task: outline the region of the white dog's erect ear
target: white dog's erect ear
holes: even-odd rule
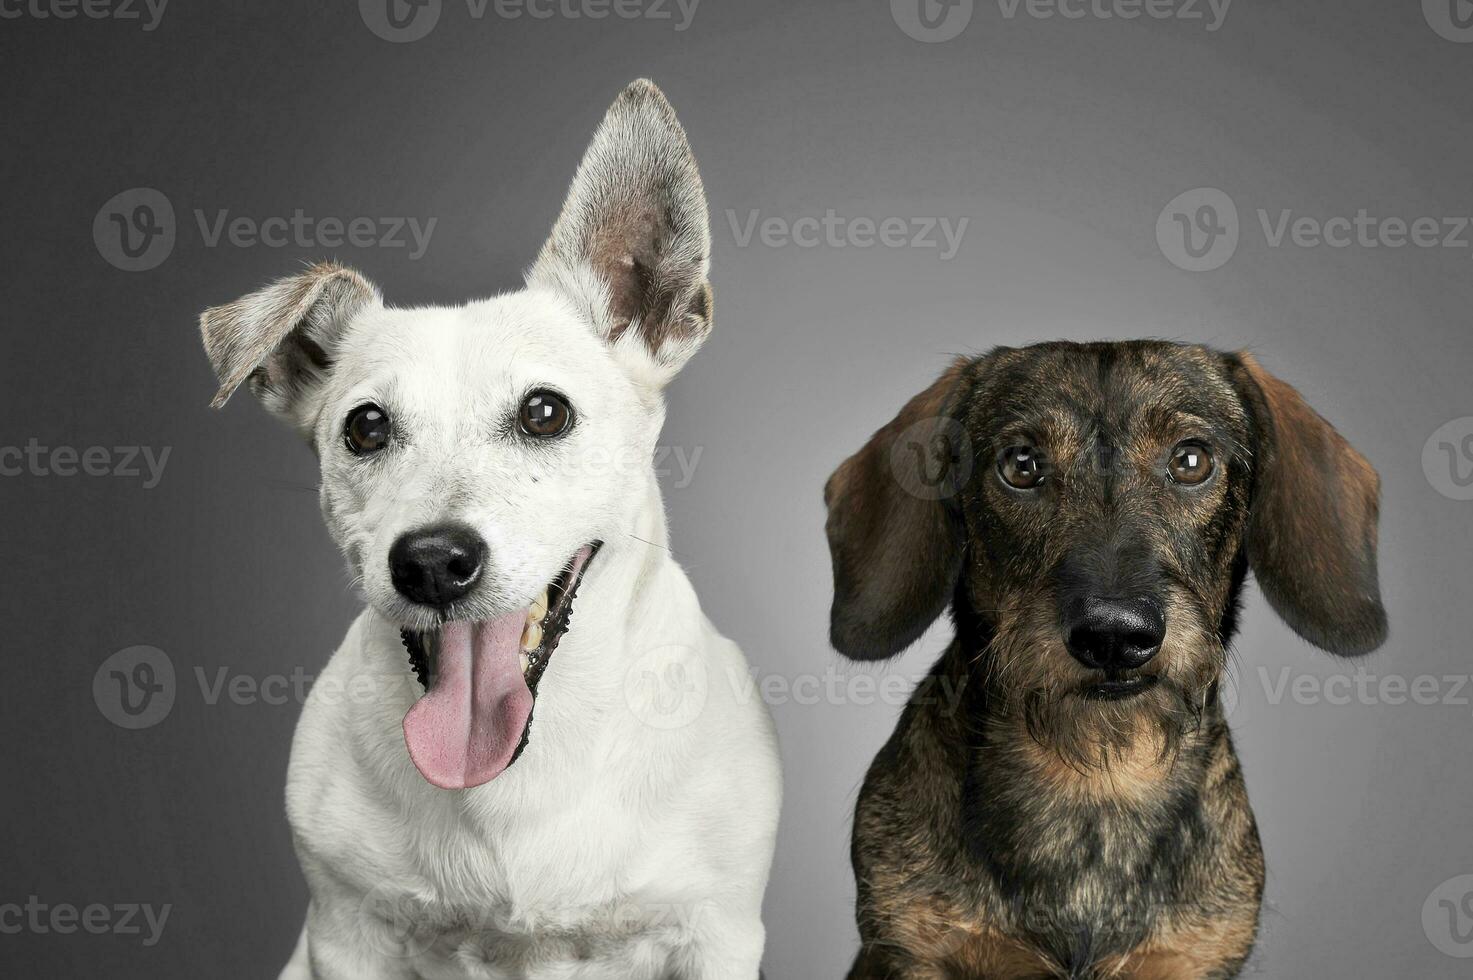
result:
[[[200,323],[205,349],[221,385],[211,404],[220,409],[239,386],[245,382],[269,410],[288,419],[310,436],[313,411],[309,405],[311,392],[317,388],[330,370],[338,337],[352,316],[368,305],[382,303],[378,290],[356,271],[334,263],[321,263],[298,275],[280,280],[225,306],[211,308],[202,315]]]
[[[712,327],[711,292],[708,280],[710,241],[706,199],[696,162],[672,107],[654,83],[641,79],[628,86],[613,104],[595,134],[578,169],[562,211],[547,242],[527,277],[530,286],[553,288],[570,297],[581,310],[587,310],[600,337],[622,347],[639,340],[652,365],[657,383],[667,382],[704,340]]]

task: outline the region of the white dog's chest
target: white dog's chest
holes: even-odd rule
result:
[[[337,841],[335,866],[362,864],[371,853],[378,871],[360,881],[368,890],[360,905],[377,925],[375,942],[389,958],[407,964],[421,980],[666,980],[691,942],[700,908],[673,899],[659,884],[685,880],[663,849],[651,847],[626,812],[608,806],[581,815],[543,813],[540,818],[489,831],[455,820],[438,821],[427,806],[421,809],[417,834],[395,831],[384,837],[358,834],[352,858]],[[634,892],[623,891],[636,881],[648,883]]]
[[[507,910],[475,910],[429,907],[403,899],[390,902],[388,927],[382,942],[388,955],[404,960],[422,980],[663,980],[670,975],[681,950],[689,941],[688,927],[676,908],[630,900],[596,909],[585,909],[558,922],[539,921],[534,932],[510,922]]]
[[[326,690],[392,666],[395,680],[366,703],[346,703],[315,693],[306,704],[295,741],[286,797],[298,852],[314,896],[308,931],[316,973],[286,972],[294,980],[312,975],[327,980],[658,980],[690,975],[712,980],[751,980],[763,939],[758,910],[775,828],[779,792],[776,756],[763,706],[755,698],[744,702],[712,682],[697,720],[673,732],[650,724],[623,703],[615,645],[569,637],[538,711],[528,752],[503,777],[474,790],[451,794],[426,784],[407,758],[399,722],[416,692],[394,632],[368,613],[360,617],[318,682]],[[712,677],[745,676],[739,651],[692,623],[687,630]],[[720,760],[741,759],[740,769],[712,763],[715,732],[721,732]],[[613,690],[619,701],[591,701],[587,691]],[[598,626],[598,605],[589,603],[583,623]]]

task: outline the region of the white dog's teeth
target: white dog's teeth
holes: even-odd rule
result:
[[[545,587],[538,598],[529,609],[527,618],[529,622],[538,623],[543,619],[547,612],[549,604],[549,596],[548,591]]]
[[[522,635],[522,650],[529,654],[538,649],[542,643],[543,633],[541,625],[535,622],[529,622]]]
[[[529,672],[531,665],[530,657],[526,652],[520,653],[520,665],[524,676]]]

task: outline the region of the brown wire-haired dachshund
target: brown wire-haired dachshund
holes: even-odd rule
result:
[[[1365,654],[1387,635],[1376,570],[1379,480],[1372,466],[1290,388],[1249,356],[1164,342],[1048,343],[958,361],[837,470],[825,488],[835,583],[831,641],[848,657],[870,661],[900,653],[950,605],[957,636],[914,696],[868,774],[857,805],[852,851],[862,946],[850,980],[1230,978],[1238,974],[1255,940],[1264,877],[1263,852],[1217,692],[1249,567],[1274,608],[1302,638],[1337,655]]]

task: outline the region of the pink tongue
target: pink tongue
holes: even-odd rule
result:
[[[518,610],[491,621],[478,623],[452,622],[441,629],[434,685],[407,713],[402,724],[411,759],[427,781],[442,789],[463,789],[487,783],[507,768],[522,738],[533,707],[533,697],[523,678],[520,662],[520,643],[526,615],[525,610]]]

